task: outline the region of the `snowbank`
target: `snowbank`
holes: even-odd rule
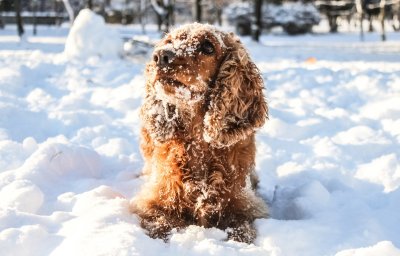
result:
[[[91,56],[110,57],[117,57],[122,50],[122,41],[118,33],[112,28],[106,25],[103,17],[96,14],[89,9],[84,9],[79,12],[71,28],[65,44],[65,48],[64,52],[68,58],[86,58]]]

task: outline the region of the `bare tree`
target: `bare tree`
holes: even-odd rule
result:
[[[381,39],[382,41],[386,41],[385,24],[385,14],[386,0],[381,0],[380,3],[379,22],[380,20],[381,26]]]
[[[15,11],[16,15],[17,31],[19,36],[22,37],[24,33],[24,29],[21,14],[21,0],[15,0],[14,3]]]
[[[170,25],[174,23],[173,15],[174,7],[174,1],[170,0],[151,0],[151,4],[153,8],[157,15],[158,25],[160,32],[162,28],[162,24],[166,25],[165,26],[165,31],[168,31]]]
[[[33,14],[33,35],[37,35],[37,12],[36,14],[37,10],[38,4],[37,0],[33,0],[31,3],[31,6]]]
[[[216,16],[217,20],[219,26],[222,26],[222,13],[224,2],[223,0],[219,0],[215,1],[216,12]]]
[[[202,5],[201,0],[195,0],[194,11],[195,17],[194,17],[197,22],[201,22],[202,20]]]
[[[3,2],[4,1],[0,0],[0,29],[3,29],[4,28],[4,24],[2,16],[3,8]]]
[[[74,18],[74,11],[69,1],[70,0],[62,0],[69,17],[70,25],[72,26],[75,16]]]
[[[364,41],[364,30],[363,25],[364,15],[365,17],[364,11],[362,5],[362,0],[356,0],[356,9],[358,16],[360,24],[360,37],[361,41]]]
[[[261,27],[262,9],[262,4],[263,0],[254,0],[255,2],[254,6],[255,20],[253,35],[253,40],[258,42],[261,32]]]
[[[92,11],[93,7],[93,1],[91,0],[87,0],[87,8],[91,9]]]
[[[145,17],[146,7],[146,0],[140,0],[140,13],[139,17],[142,28],[142,31],[144,34],[146,30],[145,29],[146,21],[145,23],[145,19],[144,15]]]

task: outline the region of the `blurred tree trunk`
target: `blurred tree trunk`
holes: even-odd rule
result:
[[[195,15],[195,21],[200,22],[202,21],[202,11],[201,0],[195,0],[195,13],[194,11]]]
[[[379,20],[381,24],[381,39],[382,41],[386,41],[385,23],[385,12],[386,0],[381,0],[380,3],[380,7]]]
[[[160,32],[162,29],[162,25],[164,24],[165,26],[165,30],[163,31],[168,31],[170,26],[174,24],[174,15],[175,1],[169,0],[151,0],[151,4],[153,8],[157,15],[158,28]]]
[[[361,41],[364,41],[364,31],[363,26],[364,14],[365,16],[362,4],[362,0],[356,0],[356,9],[358,16],[360,24],[360,37]]]
[[[146,21],[145,17],[146,7],[146,0],[140,0],[140,15],[139,17],[142,28],[142,31],[145,35],[145,29]]]
[[[93,1],[91,0],[87,0],[87,8],[91,9],[92,11],[93,7]]]
[[[216,15],[217,21],[219,26],[222,26],[222,14],[223,4],[224,6],[223,0],[217,0],[216,3]]]
[[[32,8],[33,18],[33,35],[37,35],[37,12],[36,14],[37,10],[38,4],[36,0],[33,0],[31,4]]]
[[[171,0],[169,1],[168,10],[168,21],[170,25],[175,25],[175,0]]]
[[[0,29],[3,29],[4,28],[4,24],[2,15],[3,9],[3,4],[2,0],[0,0]]]
[[[70,0],[63,0],[64,5],[69,17],[70,25],[72,26],[75,16],[74,18],[74,11],[69,1]]]
[[[254,7],[255,19],[254,30],[252,34],[253,40],[257,42],[259,41],[259,39],[261,32],[261,27],[262,9],[262,4],[263,0],[254,0]]]
[[[15,11],[16,15],[17,31],[19,36],[22,37],[24,33],[23,22],[22,23],[21,10],[21,0],[15,0],[14,3]]]
[[[164,19],[167,14],[163,4],[163,1],[153,0],[151,0],[151,4],[153,8],[156,13],[157,18],[158,30],[161,31],[162,29],[162,24],[164,23]]]

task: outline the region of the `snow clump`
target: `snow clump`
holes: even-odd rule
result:
[[[122,50],[122,41],[117,31],[107,26],[106,25],[104,19],[100,16],[88,9],[82,9],[78,15],[72,27],[66,40],[64,54],[69,58],[79,58],[84,59],[93,56],[97,56],[110,58],[117,57]]]

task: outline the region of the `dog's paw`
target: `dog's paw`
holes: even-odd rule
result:
[[[165,220],[164,218],[160,217],[161,218],[151,219],[142,219],[141,224],[142,227],[147,230],[147,232],[148,236],[154,239],[161,239],[165,242],[168,242],[169,238],[172,228]]]
[[[246,221],[241,225],[237,227],[227,229],[228,237],[229,240],[233,240],[238,242],[249,243],[247,244],[253,243],[256,238],[256,230],[254,226],[248,222]]]

